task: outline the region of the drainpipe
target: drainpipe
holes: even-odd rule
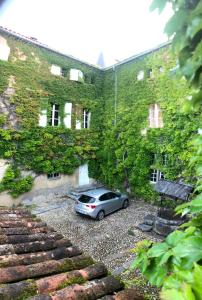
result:
[[[114,106],[115,122],[115,126],[117,122],[117,97],[118,93],[117,92],[117,82],[118,84],[117,78],[117,74],[115,66],[113,66],[114,76]]]

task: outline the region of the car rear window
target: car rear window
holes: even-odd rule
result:
[[[82,195],[79,197],[79,201],[83,203],[91,203],[95,202],[95,198],[92,197],[87,195]]]

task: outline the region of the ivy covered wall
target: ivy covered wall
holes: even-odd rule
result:
[[[125,189],[129,187],[134,195],[148,199],[154,199],[155,195],[153,191],[153,187],[150,182],[154,170],[158,171],[155,177],[159,176],[174,180],[182,178],[190,182],[194,182],[194,175],[189,163],[192,148],[191,141],[192,134],[197,131],[197,125],[200,115],[193,113],[192,117],[182,110],[182,104],[185,98],[189,96],[189,90],[184,80],[178,80],[176,77],[176,59],[172,54],[167,46],[159,50],[123,64],[117,65],[105,72],[104,77],[104,84],[103,95],[105,103],[102,146],[98,154],[99,160],[99,169],[94,165],[92,177],[93,176],[113,187]],[[158,104],[161,109],[163,124],[163,128],[149,128],[149,109],[151,104]],[[137,77],[140,71],[144,71],[144,78],[138,81]]]
[[[9,113],[1,113],[0,120],[0,158],[7,159],[11,164],[0,184],[0,191],[7,190],[15,197],[29,190],[33,181],[32,176],[23,177],[21,170],[28,170],[33,171],[37,174],[57,172],[64,174],[72,174],[78,166],[87,161],[95,159],[95,153],[99,144],[99,131],[103,104],[102,97],[102,71],[73,59],[55,53],[39,47],[14,38],[5,34],[5,37],[10,48],[10,55],[8,61],[0,61],[0,88],[1,102],[3,98],[8,106]],[[43,128],[39,126],[39,114],[42,109],[47,109],[47,122],[50,118],[51,110],[51,103],[59,105],[60,125],[53,127],[49,125]],[[90,129],[75,130],[76,108],[79,108],[81,112],[84,108],[91,111],[91,124]],[[63,121],[64,117],[64,109],[65,103],[72,103],[72,129],[65,128]],[[78,82],[69,80],[69,73],[71,68],[78,69],[83,72],[84,78],[83,82]],[[56,76],[50,73],[50,69],[52,64],[62,67],[63,72],[63,76]],[[76,117],[82,118],[82,114]]]
[[[168,46],[103,71],[73,59],[24,42],[5,35],[8,44],[11,49],[8,63],[0,60],[0,95],[9,99],[11,115],[16,121],[12,127],[8,115],[0,114],[0,158],[7,159],[11,164],[0,184],[0,191],[7,190],[15,197],[31,189],[33,180],[32,176],[22,176],[22,170],[33,171],[36,175],[57,172],[64,174],[72,174],[76,168],[85,162],[89,163],[90,176],[101,181],[111,187],[125,190],[129,187],[132,193],[147,200],[155,198],[153,187],[150,183],[152,173],[157,170],[156,177],[163,176],[167,179],[185,178],[189,182],[194,181],[194,174],[188,163],[192,149],[191,140],[192,134],[197,130],[200,113],[193,113],[193,117],[185,113],[182,109],[183,100],[189,96],[189,89],[183,79],[176,81],[176,59],[170,51]],[[59,105],[61,122],[59,126],[54,126],[39,127],[39,114],[42,109],[47,110],[49,120],[51,112],[51,103]],[[84,108],[90,110],[92,116],[90,129],[75,130],[75,123],[78,112]],[[149,128],[149,107],[155,104],[159,105],[162,116],[163,128]],[[72,102],[72,129],[65,128],[63,121],[64,117],[64,107],[67,102]],[[69,80],[69,73],[71,68],[78,69],[84,73],[84,82],[77,82]],[[64,76],[56,76],[50,73],[51,65],[61,66]],[[144,78],[140,80],[136,79],[140,71],[144,71]]]

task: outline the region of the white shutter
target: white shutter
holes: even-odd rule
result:
[[[152,103],[152,105],[150,105],[149,110],[149,126],[150,128],[154,128],[155,126],[155,120],[154,111],[155,107]]]
[[[69,79],[73,81],[76,81],[83,82],[83,72],[79,70],[75,69],[70,69],[70,75]]]
[[[10,52],[10,48],[7,44],[7,40],[1,36],[0,37],[0,60],[7,61],[8,61],[9,56]]]
[[[51,65],[51,69],[50,70],[53,75],[55,75],[60,76],[61,74],[61,67],[56,65]]]
[[[76,129],[81,129],[81,120],[77,119],[76,120]]]
[[[71,128],[71,119],[72,107],[72,103],[66,103],[64,109],[64,124],[66,128]]]
[[[45,109],[43,110],[41,110],[39,117],[39,126],[44,127],[47,125],[47,110]]]
[[[91,112],[88,112],[88,127],[86,128],[90,128],[91,116]]]

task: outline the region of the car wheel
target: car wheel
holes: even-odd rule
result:
[[[105,215],[104,211],[102,210],[100,211],[99,212],[97,215],[96,219],[100,221],[100,220],[104,219]]]
[[[124,209],[126,209],[129,205],[129,200],[127,199],[125,200],[124,201],[122,207]]]

